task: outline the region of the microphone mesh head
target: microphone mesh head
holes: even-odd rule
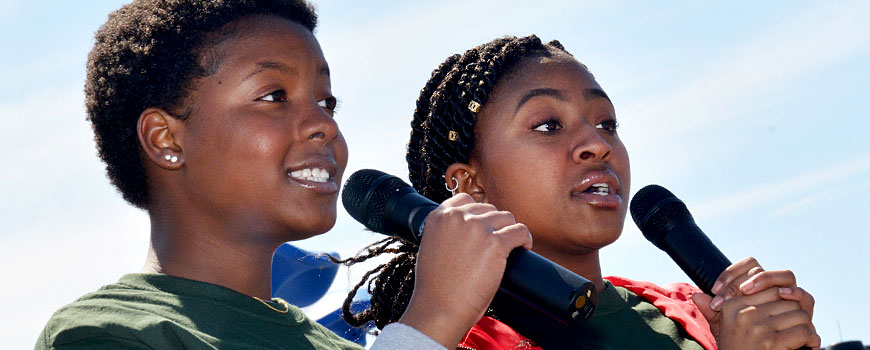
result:
[[[655,244],[664,232],[664,227],[671,219],[681,216],[691,216],[685,204],[677,198],[673,193],[661,186],[657,185],[648,185],[636,193],[630,204],[630,211],[633,220],[646,238]]]
[[[391,196],[399,189],[410,186],[399,178],[374,169],[364,169],[356,172],[350,176],[346,182],[342,197],[342,203],[350,215],[369,229],[375,232],[383,233],[385,221],[385,207]]]

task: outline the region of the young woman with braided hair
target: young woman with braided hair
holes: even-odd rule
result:
[[[313,32],[318,18],[306,0],[136,0],[111,14],[99,31],[88,61],[86,92],[88,118],[93,127],[100,157],[105,161],[109,178],[129,203],[149,213],[151,241],[144,267],[56,311],[37,341],[36,349],[360,349],[306,317],[299,309],[270,295],[272,253],[284,242],[303,239],[326,232],[335,224],[338,187],[347,162],[348,148],[333,116],[336,108],[328,65]],[[463,197],[449,200],[434,214],[419,252],[418,287],[407,310],[395,316],[402,322],[387,328],[372,349],[437,349],[455,345],[484,312],[490,296],[495,293],[509,252],[517,246],[531,247],[531,235],[508,214]],[[456,290],[444,289],[436,282],[462,269],[464,278]],[[466,248],[443,243],[459,240],[460,234],[476,244]],[[464,309],[451,305],[454,300],[464,300]]]
[[[487,203],[513,214],[517,222],[527,225],[535,238],[534,251],[594,282],[600,294],[599,305],[586,327],[591,335],[590,348],[721,349],[795,349],[805,345],[818,348],[821,342],[811,322],[814,298],[797,285],[791,271],[764,271],[752,257],[733,264],[718,278],[711,297],[684,283],[662,287],[618,277],[602,277],[598,250],[614,242],[622,232],[628,201],[630,174],[627,150],[618,137],[614,106],[587,68],[555,41],[544,44],[536,36],[500,38],[449,58],[433,72],[417,101],[407,153],[410,180],[417,191],[436,202],[470,196],[477,203]],[[391,261],[370,271],[351,294],[366,283],[372,296],[370,309],[353,316],[345,306],[345,319],[357,325],[371,320],[380,327],[396,321],[412,295],[418,259],[415,247],[392,237],[371,245],[367,252],[351,260],[349,264],[386,253],[397,253]],[[500,311],[492,309],[465,337],[459,348],[486,349],[532,348],[530,341],[497,320]]]

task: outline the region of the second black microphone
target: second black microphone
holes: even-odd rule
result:
[[[533,252],[522,248],[517,248],[509,255],[504,276],[499,291],[502,301],[506,298],[534,309],[569,327],[576,327],[586,321],[594,313],[596,296],[594,283]],[[396,236],[418,245],[424,229],[425,220],[429,213],[438,207],[437,203],[419,194],[409,185],[397,177],[373,169],[363,169],[352,174],[347,180],[342,197],[343,205],[352,217],[374,232]]]

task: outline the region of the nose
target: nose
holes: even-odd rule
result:
[[[571,153],[572,160],[576,163],[599,162],[609,162],[613,152],[611,143],[601,134],[603,131],[598,129],[594,126],[589,124],[584,124],[577,138]]]
[[[301,136],[307,139],[323,142],[328,144],[334,142],[337,138],[339,134],[339,128],[332,115],[315,102],[308,113],[301,128]]]

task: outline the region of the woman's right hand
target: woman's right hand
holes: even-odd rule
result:
[[[460,193],[446,200],[427,217],[416,264],[414,291],[408,306],[399,322],[415,328],[449,349],[455,348],[464,335],[483,315],[495,294],[503,276],[508,255],[516,247],[532,248],[532,236],[525,225],[517,223],[511,213],[498,210],[490,204],[476,203],[470,195]]]
[[[795,274],[788,270],[765,271],[755,258],[747,257],[733,264],[723,271],[712,288],[712,292],[717,293],[715,298],[702,293],[694,294],[692,299],[710,324],[712,333],[718,338],[719,349],[795,349],[804,344],[816,349],[820,347],[821,341],[811,321],[814,305],[813,297],[797,285]]]
[[[749,295],[739,294],[723,302],[719,316],[719,336],[717,342],[720,350],[743,349],[797,349],[805,345],[815,349],[819,349],[821,341],[815,330],[809,313],[801,309],[801,305],[793,300],[785,300],[781,298],[778,288],[771,288]]]

